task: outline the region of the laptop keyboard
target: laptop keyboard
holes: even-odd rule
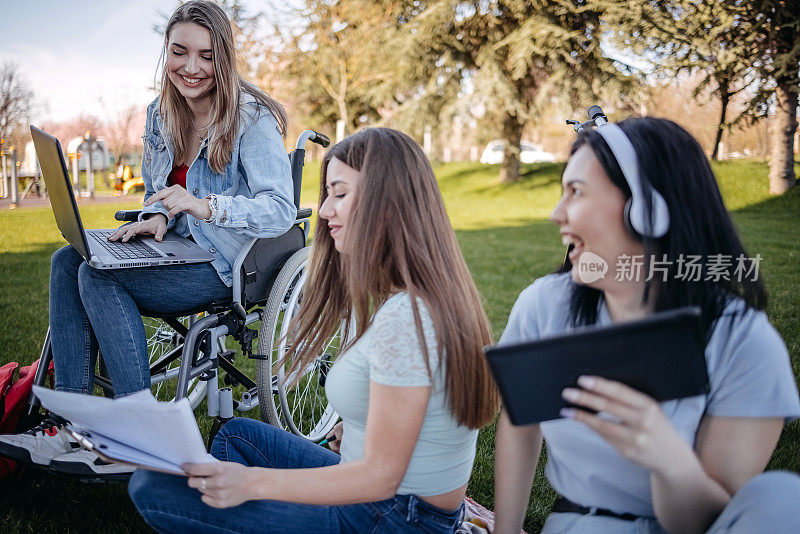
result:
[[[96,239],[94,240],[117,259],[124,260],[146,258],[159,258],[163,256],[139,242],[135,237],[125,243],[118,241],[110,241],[107,239],[114,231],[94,231],[89,234]]]

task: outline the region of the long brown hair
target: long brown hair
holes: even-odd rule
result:
[[[440,373],[443,361],[446,374],[445,393],[451,412],[460,424],[477,429],[491,421],[498,408],[499,398],[482,350],[491,340],[490,330],[478,292],[468,270],[451,225],[431,166],[419,146],[407,135],[387,128],[370,128],[348,137],[330,149],[323,160],[320,194],[320,206],[327,198],[326,181],[328,164],[334,157],[362,174],[348,226],[348,254],[338,254],[326,223],[318,217],[300,310],[290,330],[293,334],[287,357],[296,351],[291,370],[303,368],[322,352],[324,341],[332,336],[342,323],[347,331],[355,318],[355,332],[345,332],[344,339],[351,339],[349,347],[362,336],[370,325],[372,314],[393,292],[404,291],[409,294],[422,351],[431,369],[417,301],[421,297],[435,325]]]
[[[277,121],[280,133],[285,138],[287,125],[287,116],[283,106],[240,76],[237,69],[233,36],[229,19],[216,3],[203,0],[191,0],[177,8],[167,23],[160,62],[164,65],[161,70],[161,94],[159,111],[163,119],[166,132],[173,141],[175,161],[180,161],[184,158],[189,139],[193,134],[191,128],[191,113],[185,99],[169,79],[165,60],[171,31],[177,23],[194,23],[210,31],[212,53],[215,75],[215,85],[213,92],[211,131],[208,147],[208,162],[214,173],[222,173],[232,156],[233,146],[239,130],[239,115],[242,92],[248,93],[260,104],[268,109]]]

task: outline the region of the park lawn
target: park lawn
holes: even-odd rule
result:
[[[497,184],[497,166],[485,166],[472,163],[445,163],[436,169],[443,195],[465,257],[483,297],[495,340],[499,337],[518,293],[536,278],[556,269],[565,254],[556,227],[546,219],[560,194],[560,164],[538,164],[523,166],[523,179],[512,185]],[[767,164],[754,161],[721,162],[714,165],[724,197],[749,253],[762,255],[761,267],[770,295],[768,315],[788,346],[795,375],[800,377],[800,293],[796,288],[800,280],[800,217],[800,189],[778,198],[768,198]],[[29,363],[37,358],[47,323],[47,285],[50,254],[64,243],[57,230],[49,208],[0,211],[0,315],[0,365],[9,361]],[[135,532],[147,530],[130,503],[123,484],[89,485],[69,479],[53,477],[28,469],[20,479],[0,486],[0,522],[5,530],[48,532],[106,531]],[[482,504],[493,508],[493,453],[494,425],[481,431],[469,494]],[[800,472],[800,424],[788,425],[768,467]],[[542,461],[534,486],[525,525],[528,532],[538,531],[555,497],[542,473]],[[113,210],[136,207],[129,203],[83,206],[82,213],[86,227],[113,227]],[[316,204],[319,187],[319,164],[310,163],[306,168],[302,198],[303,205]],[[208,432],[210,423],[202,405],[198,410],[201,431]],[[258,417],[256,409],[247,416]]]

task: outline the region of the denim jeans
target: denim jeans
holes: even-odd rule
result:
[[[800,531],[800,516],[797,512],[797,506],[800,501],[800,476],[794,473],[772,471],[760,474],[746,483],[734,496],[707,531],[707,534],[747,534],[761,532],[769,532],[773,534],[794,534]],[[585,515],[574,513],[553,513],[548,516],[541,534],[612,534],[667,534],[655,518],[640,518],[634,521],[627,521],[607,516]]]
[[[114,387],[115,396],[126,395],[150,387],[149,362],[145,332],[141,316],[144,311],[172,314],[201,310],[211,302],[231,298],[231,292],[210,264],[177,265],[109,270],[98,270],[89,266],[72,246],[67,246],[53,253],[51,262],[49,315],[56,389],[85,393],[91,393],[98,346]]]
[[[130,481],[129,492],[135,505],[149,525],[160,532],[205,532],[212,533],[235,532],[286,533],[453,533],[461,520],[463,505],[456,511],[446,511],[433,506],[413,495],[397,495],[393,498],[381,501],[350,505],[331,506],[311,505],[271,500],[249,501],[229,509],[216,509],[202,503],[200,491],[187,486],[187,478],[137,469]],[[237,462],[245,465],[283,469],[323,467],[340,463],[338,455],[304,439],[264,423],[248,419],[233,419],[221,428],[212,445],[212,454],[220,460]],[[330,493],[335,494],[337,488],[331,488]],[[359,481],[343,482],[355,484]]]

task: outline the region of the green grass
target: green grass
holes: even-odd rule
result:
[[[501,334],[512,305],[520,291],[538,277],[558,267],[564,252],[555,226],[546,219],[559,196],[560,163],[523,166],[524,178],[513,185],[501,185],[496,182],[497,168],[468,163],[449,163],[436,168],[443,195],[463,252],[483,298],[495,339]],[[715,164],[723,196],[750,254],[763,256],[761,267],[770,295],[768,315],[788,346],[795,375],[800,376],[800,295],[797,289],[800,279],[800,189],[778,198],[769,198],[766,163],[743,161]],[[50,254],[63,244],[49,209],[22,209],[14,211],[0,211],[0,331],[0,364],[14,360],[27,364],[37,358],[47,322],[47,285]],[[25,532],[100,531],[137,532],[147,530],[130,504],[123,484],[88,485],[27,470],[21,479],[0,486],[0,521],[4,530]],[[469,494],[483,505],[493,508],[493,425],[481,431]],[[768,467],[800,472],[800,424],[788,425]],[[527,531],[538,531],[554,497],[542,473],[542,462],[535,482],[525,524]],[[113,226],[113,210],[135,206],[122,204],[81,207],[87,228]],[[302,198],[304,204],[315,204],[319,189],[319,165],[311,163],[306,168]],[[207,433],[211,421],[203,415],[199,416],[201,429]],[[257,409],[247,415],[258,417]]]

